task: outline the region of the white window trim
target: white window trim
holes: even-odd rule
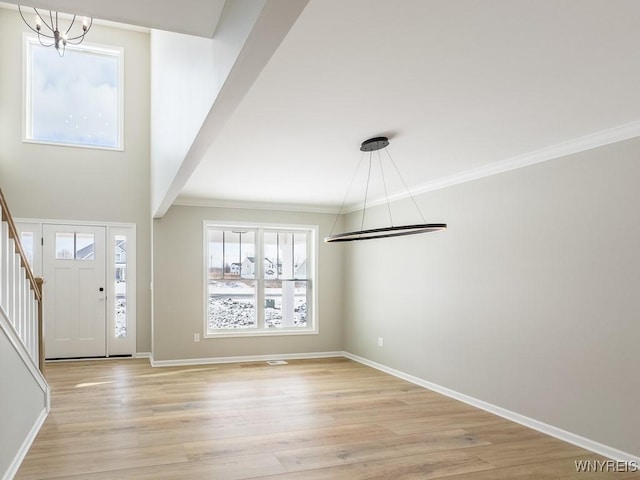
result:
[[[124,151],[124,118],[125,114],[124,93],[124,49],[120,47],[110,46],[84,42],[79,45],[67,45],[65,49],[81,51],[85,50],[93,52],[114,55],[119,58],[118,75],[119,86],[118,91],[118,141],[116,147],[87,145],[72,143],[43,141],[32,138],[31,129],[31,57],[30,53],[32,44],[40,46],[37,36],[24,32],[23,37],[23,52],[22,59],[23,67],[22,90],[22,143],[28,143],[68,147],[115,151]]]
[[[234,222],[211,220],[203,220],[203,255],[202,259],[203,271],[203,338],[208,339],[238,337],[258,337],[304,335],[319,335],[319,314],[317,297],[318,283],[318,235],[319,227],[315,225],[250,222]],[[274,229],[280,229],[292,231],[310,232],[310,253],[307,259],[311,275],[308,275],[311,282],[310,316],[312,325],[303,329],[298,327],[294,329],[290,328],[267,329],[263,327],[259,327],[251,329],[241,329],[223,330],[213,333],[208,333],[208,227]],[[261,305],[258,300],[261,296],[259,291],[256,300],[257,307]],[[257,248],[263,248],[260,244]],[[256,277],[256,283],[260,280]],[[257,253],[255,257],[260,258]]]
[[[122,355],[134,355],[136,351],[136,329],[137,325],[136,300],[136,266],[136,225],[126,227],[120,226],[107,226],[106,248],[107,252],[107,285],[108,297],[107,320],[107,352],[109,356]],[[115,300],[116,296],[114,282],[116,270],[115,247],[115,235],[123,235],[127,237],[127,248],[126,299],[127,303],[126,320],[127,328],[126,337],[119,338],[114,336],[116,319]]]

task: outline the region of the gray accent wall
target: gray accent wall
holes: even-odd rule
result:
[[[327,214],[260,210],[175,206],[174,204],[163,218],[154,220],[154,272],[153,276],[154,294],[154,337],[153,356],[155,361],[281,354],[306,354],[318,352],[343,351],[342,294],[343,290],[342,269],[343,249],[323,243],[322,239],[329,234],[336,216]],[[203,338],[201,342],[194,342],[194,333],[204,334],[204,249],[203,224],[205,220],[217,221],[315,225],[319,226],[318,279],[318,304],[319,334],[247,337],[237,338]]]
[[[640,456],[640,346],[640,139],[634,139],[425,194],[417,199],[428,221],[449,223],[447,232],[362,242],[348,246],[345,255],[345,350],[414,376],[632,454]],[[416,220],[409,201],[394,205],[401,217]],[[367,214],[384,224],[385,207],[379,207]],[[346,226],[357,227],[360,217],[357,212],[348,217]],[[384,338],[384,347],[377,347],[377,337]]]
[[[125,108],[124,115],[124,152],[64,146],[54,146],[22,142],[23,40],[22,32],[28,29],[16,11],[0,8],[0,43],[3,47],[0,63],[0,183],[14,218],[77,221],[135,223],[137,232],[137,352],[149,352],[151,348],[150,319],[151,295],[150,288],[151,272],[150,156],[149,34],[95,25],[91,28],[91,43],[121,47],[124,49]]]

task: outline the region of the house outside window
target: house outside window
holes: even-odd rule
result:
[[[205,221],[205,337],[317,333],[317,319],[314,313],[316,282],[314,269],[317,240],[317,226],[228,224]]]
[[[25,79],[25,103],[23,140],[28,142],[116,150],[123,150],[123,58],[124,54],[121,48],[92,45],[85,43],[78,45],[67,45],[64,57],[60,57],[55,49],[42,46],[35,37],[25,33]]]

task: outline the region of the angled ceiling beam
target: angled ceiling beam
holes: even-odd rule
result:
[[[231,29],[226,29],[225,21],[229,18],[234,18],[231,8],[254,8],[259,3],[253,0],[226,2],[214,41],[214,49],[218,46],[227,50],[213,54],[217,69],[227,69],[229,73],[220,70],[219,89],[214,96],[213,103],[184,158],[179,164],[166,189],[158,190],[157,185],[151,187],[155,192],[152,204],[154,218],[162,217],[173,203],[203,158],[209,148],[279,46],[306,6],[309,0],[266,0],[257,15],[255,22],[244,37]],[[152,125],[152,165],[154,162],[154,129]],[[237,48],[236,55],[230,60],[228,51]],[[181,118],[172,118],[173,125],[179,125]],[[152,110],[152,117],[156,116]]]

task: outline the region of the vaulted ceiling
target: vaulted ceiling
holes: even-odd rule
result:
[[[390,151],[410,188],[416,191],[450,178],[463,178],[468,172],[491,171],[492,166],[612,131],[623,129],[626,135],[640,135],[640,61],[637,54],[640,43],[640,3],[636,0],[483,0],[311,0],[235,110],[219,120],[225,125],[209,146],[180,194],[184,203],[200,199],[228,204],[262,202],[334,209],[341,203],[360,158],[359,143],[371,136],[386,135],[391,139]],[[111,20],[203,36],[213,35],[224,0],[151,1],[41,0],[42,7],[53,5]],[[401,190],[398,183],[390,193]]]
[[[184,189],[183,195],[228,200],[336,206],[341,202],[360,158],[359,143],[370,136],[387,135],[391,138],[390,153],[412,189],[582,137],[640,120],[640,60],[637,53],[640,45],[640,2],[630,1],[476,0],[311,0],[244,99]]]

